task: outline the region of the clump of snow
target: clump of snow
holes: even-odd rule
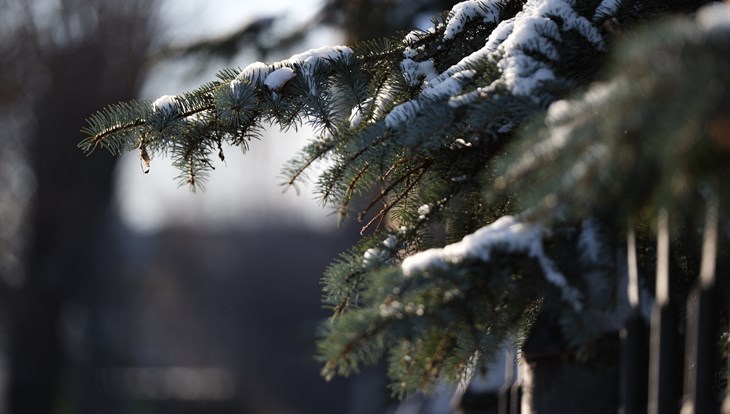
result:
[[[152,104],[152,108],[155,112],[159,112],[164,114],[169,115],[176,111],[178,107],[178,104],[176,100],[176,96],[172,95],[164,95],[156,99]]]
[[[452,39],[456,34],[460,33],[467,21],[473,21],[480,18],[486,23],[495,23],[499,20],[501,7],[504,7],[508,1],[506,0],[467,0],[454,5],[449,14],[451,18],[447,21],[443,39],[447,40]]]
[[[264,83],[268,88],[269,90],[276,91],[280,90],[287,82],[295,76],[294,70],[288,67],[282,67],[270,73],[266,78]]]
[[[239,79],[234,79],[234,80],[230,82],[229,86],[233,95],[237,97],[242,88],[242,83]]]
[[[513,94],[528,97],[539,103],[543,97],[541,90],[546,83],[557,78],[553,68],[561,58],[558,46],[564,32],[574,31],[580,34],[597,49],[601,50],[605,48],[604,40],[599,30],[586,18],[577,13],[573,7],[577,0],[528,0],[518,14],[512,18],[500,22],[489,36],[483,47],[465,57],[438,75],[432,68],[431,61],[417,62],[412,59],[418,54],[411,46],[422,32],[411,32],[405,39],[404,60],[400,63],[408,85],[415,86],[423,77],[422,91],[415,99],[395,106],[385,119],[387,128],[394,128],[399,124],[409,122],[420,113],[424,104],[448,99],[448,105],[454,108],[468,104],[505,88]],[[444,38],[448,39],[456,35],[467,20],[481,18],[486,22],[497,23],[500,17],[500,10],[507,4],[507,0],[469,0],[457,4],[452,10],[446,25]],[[486,61],[494,62],[502,74],[489,85],[463,92],[464,88],[475,74],[474,69],[479,67]],[[599,7],[605,13],[615,13],[621,0],[604,0]],[[433,34],[441,26],[433,26],[426,31]]]
[[[378,248],[370,248],[364,253],[363,258],[363,267],[367,268],[379,266],[383,264],[389,257],[389,253]]]
[[[255,85],[259,84],[264,81],[269,74],[272,70],[270,66],[262,62],[257,61],[246,66],[236,78],[236,80],[241,81],[248,80],[251,84]]]
[[[313,75],[314,70],[318,63],[324,60],[330,60],[352,55],[352,50],[345,46],[325,46],[318,48],[312,49],[292,56],[288,59],[279,62],[280,65],[287,66],[299,66],[304,77],[307,81],[310,93],[316,96],[317,90]]]
[[[560,58],[556,43],[562,40],[561,33],[574,30],[581,34],[599,50],[605,49],[604,40],[598,29],[587,19],[573,10],[574,0],[529,0],[515,17],[500,22],[487,39],[484,47],[467,56],[434,79],[432,84],[444,80],[455,73],[472,67],[480,61],[486,59],[494,61],[502,72],[502,76],[484,90],[471,92],[470,97],[455,101],[453,107],[471,102],[477,97],[501,85],[506,86],[514,95],[529,96],[539,101],[538,89],[547,81],[556,78],[549,61],[557,62]],[[547,61],[537,59],[533,56],[545,56]],[[559,26],[554,19],[558,19],[563,23]],[[604,6],[608,7],[610,2],[604,1]]]
[[[358,127],[362,124],[364,117],[363,110],[362,106],[357,105],[352,108],[351,113],[349,118],[350,128],[354,129]]]
[[[490,49],[499,44],[491,53],[499,57],[498,66],[502,72],[502,82],[516,95],[537,97],[535,93],[544,82],[556,78],[553,71],[544,60],[536,59],[532,56],[536,53],[556,62],[560,57],[554,43],[561,41],[561,31],[576,30],[601,51],[604,47],[603,38],[598,30],[584,17],[579,15],[573,8],[573,1],[564,0],[537,1],[533,0],[527,2],[521,12],[509,21],[501,23],[486,43]],[[550,18],[558,18],[563,21],[561,28]]]
[[[454,142],[454,144],[458,147],[465,148],[472,147],[472,143],[470,142],[468,142],[461,138],[457,138]]]
[[[599,20],[607,18],[615,15],[618,9],[621,5],[623,0],[603,0],[596,10],[592,19],[595,22]]]
[[[392,250],[397,247],[398,243],[398,241],[397,237],[393,235],[390,235],[383,241],[383,245],[387,248],[391,250]]]
[[[349,47],[343,46],[325,46],[323,47],[311,49],[301,53],[293,55],[288,59],[278,62],[282,65],[292,65],[296,64],[301,65],[313,65],[320,60],[325,59],[335,59],[344,56],[350,56],[353,52]]]
[[[404,123],[414,118],[419,112],[421,108],[420,103],[415,100],[411,100],[398,105],[391,110],[386,117],[385,120],[386,127],[391,128],[395,128],[400,123]]]
[[[417,42],[421,37],[425,35],[424,31],[418,30],[413,30],[407,34],[403,40],[404,44],[411,44]]]
[[[385,107],[393,101],[393,95],[395,91],[392,85],[388,84],[385,84],[375,98],[368,98],[360,105],[353,108],[349,119],[351,128],[357,128],[363,121],[365,116],[369,114],[372,110],[372,117],[378,119],[382,117],[385,112]]]
[[[454,74],[447,79],[432,86],[425,88],[420,95],[433,101],[450,97],[459,93],[462,91],[464,85],[472,79],[476,73],[474,70],[465,70]]]
[[[404,77],[410,86],[417,86],[423,77],[427,81],[437,76],[433,60],[429,60],[418,62],[406,57],[400,64]]]
[[[421,109],[421,101],[428,102],[435,102],[441,100],[447,100],[452,96],[461,92],[466,84],[472,79],[476,72],[472,70],[464,70],[453,74],[449,77],[438,82],[428,82],[424,83],[422,91],[418,98],[398,105],[392,109],[385,119],[386,127],[391,128],[395,128],[398,124],[408,122],[417,116]]]
[[[255,62],[245,67],[235,79],[239,81],[247,80],[254,85],[265,83],[270,90],[275,91],[279,89],[289,80],[294,76],[293,68],[297,66],[301,68],[302,73],[308,81],[310,87],[310,91],[314,94],[316,90],[312,76],[314,68],[320,60],[329,60],[351,55],[353,51],[349,48],[344,46],[325,46],[296,54],[287,59],[270,65],[260,62]],[[235,87],[232,82],[231,87]]]
[[[542,240],[544,233],[544,228],[538,224],[523,223],[512,216],[504,216],[493,223],[478,230],[474,233],[466,236],[460,241],[441,248],[430,249],[413,255],[405,259],[402,264],[402,270],[405,277],[413,277],[419,274],[423,274],[435,269],[446,269],[449,264],[456,264],[465,260],[474,259],[490,262],[493,249],[498,248],[515,253],[524,253],[537,260],[547,280],[554,285],[561,289],[562,297],[578,311],[582,308],[579,292],[570,286],[564,275],[556,269],[554,265],[544,252]]]
[[[431,206],[429,204],[425,204],[421,206],[420,206],[417,211],[419,215],[419,220],[424,220],[429,213],[430,215],[431,210]]]

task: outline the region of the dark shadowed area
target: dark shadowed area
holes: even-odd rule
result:
[[[291,223],[251,230],[233,225],[227,230],[190,226],[171,226],[157,233],[138,234],[126,227],[113,204],[116,158],[100,150],[86,158],[76,147],[85,118],[106,105],[138,97],[148,73],[151,53],[159,52],[160,0],[0,0],[0,414],[7,413],[346,413],[359,414],[383,412],[387,403],[384,376],[379,372],[327,383],[320,377],[315,347],[317,325],[331,313],[321,306],[320,278],[327,265],[354,242],[356,231],[346,229],[321,231]],[[373,36],[384,32],[411,27],[415,18],[451,2],[425,2],[418,9],[419,16],[408,14],[410,2],[384,2],[402,12],[403,19],[373,27],[365,22],[377,21],[371,2],[330,1],[309,23],[347,28],[349,41]],[[246,26],[223,43],[238,51],[237,35],[273,44]],[[306,26],[281,42],[287,48],[312,27]],[[368,18],[358,25],[353,23],[365,10]],[[206,55],[193,55],[192,59],[206,60]]]

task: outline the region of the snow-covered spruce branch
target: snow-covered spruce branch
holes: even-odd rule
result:
[[[573,185],[596,192],[590,182],[601,169],[604,152],[595,141],[575,139],[569,129],[582,123],[558,114],[567,106],[561,101],[581,87],[596,95],[602,86],[589,84],[597,79],[612,36],[630,25],[665,12],[667,7],[637,0],[581,2],[576,0],[470,0],[460,3],[425,31],[413,31],[402,39],[313,49],[276,63],[256,62],[241,69],[221,71],[217,80],[181,96],[111,106],[90,118],[81,147],[87,152],[100,145],[114,152],[139,149],[144,159],[167,151],[191,184],[210,169],[209,158],[221,153],[221,144],[244,145],[268,123],[286,130],[309,122],[318,135],[285,169],[285,185],[293,185],[322,159],[328,167],[318,176],[315,191],[325,204],[335,205],[342,217],[354,210],[373,232],[326,271],[324,283],[325,300],[337,316],[324,325],[319,348],[325,375],[354,373],[362,363],[373,363],[386,352],[396,395],[431,387],[439,377],[460,381],[472,365],[490,357],[508,334],[526,325],[540,306],[556,310],[572,345],[595,338],[598,332],[580,333],[582,326],[603,326],[603,311],[611,312],[615,265],[595,258],[614,253],[616,244],[582,217],[547,225],[508,216],[524,209],[515,202],[546,198],[542,191],[536,197],[522,187],[536,181],[520,179],[534,173],[548,182],[544,189],[555,193],[555,177],[545,165],[549,160],[578,160],[563,176],[574,182],[556,180],[570,191]],[[513,153],[513,169],[502,178],[504,198],[483,197],[499,174],[496,161],[515,149],[509,145],[527,119],[549,110],[546,131],[525,158]],[[361,196],[372,197],[361,206],[352,201]],[[583,109],[606,108],[586,102]],[[618,100],[620,107],[634,102]],[[587,112],[575,109],[576,117]]]

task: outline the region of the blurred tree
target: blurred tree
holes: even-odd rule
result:
[[[3,157],[14,162],[2,168],[2,198],[19,201],[12,205],[3,203],[2,227],[19,227],[18,222],[23,221],[22,231],[3,235],[3,242],[13,254],[4,255],[3,313],[8,320],[9,376],[8,404],[12,413],[43,413],[60,412],[62,405],[60,374],[64,367],[64,350],[60,326],[64,306],[71,300],[89,292],[84,288],[95,276],[101,276],[96,259],[112,192],[111,176],[115,162],[102,158],[82,162],[68,144],[77,140],[78,121],[104,102],[134,98],[140,85],[143,65],[153,34],[157,3],[153,1],[73,0],[48,1],[2,0],[0,7],[0,55],[3,61],[0,73],[0,111]],[[85,407],[64,407],[94,413],[92,401]]]
[[[320,27],[331,27],[342,33],[347,44],[354,44],[361,41],[376,39],[402,31],[409,31],[415,27],[422,26],[455,3],[455,0],[325,0],[310,19],[287,30],[273,31],[275,23],[284,16],[274,15],[264,16],[249,21],[233,32],[216,38],[200,39],[189,44],[173,47],[164,47],[154,54],[153,61],[162,62],[170,58],[202,55],[208,57],[219,57],[229,61],[243,50],[252,50],[265,59],[270,53],[300,46],[313,29]]]

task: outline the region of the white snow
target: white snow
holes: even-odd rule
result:
[[[450,264],[456,264],[465,260],[476,259],[485,262],[490,262],[492,252],[496,247],[514,253],[524,253],[537,260],[547,280],[554,285],[561,289],[562,298],[568,302],[577,310],[582,309],[579,292],[569,285],[564,275],[557,270],[544,251],[542,240],[545,230],[541,225],[521,222],[513,216],[504,216],[493,223],[478,230],[474,233],[466,236],[460,241],[441,248],[429,249],[406,258],[401,265],[404,277],[413,277],[419,274],[427,275],[430,270],[439,269],[444,269]]]
[[[335,59],[342,56],[348,56],[352,54],[352,50],[347,46],[327,46],[311,49],[301,53],[296,54],[285,60],[278,62],[282,65],[289,65],[289,66],[297,64],[302,65],[314,65],[318,61],[322,59]]]
[[[383,241],[383,245],[387,248],[391,250],[395,248],[398,244],[398,240],[396,236],[392,235],[390,235]]]
[[[594,22],[603,19],[614,16],[619,8],[623,1],[624,0],[603,0],[596,10],[592,19]]]
[[[461,92],[464,85],[470,81],[476,73],[474,70],[465,70],[454,74],[447,79],[432,86],[427,87],[422,91],[421,96],[433,101],[450,97],[455,95]]]
[[[453,74],[449,77],[437,82],[432,83],[427,81],[423,85],[423,89],[421,93],[416,99],[402,103],[393,108],[388,114],[385,119],[386,127],[390,128],[394,128],[400,123],[405,123],[411,121],[421,110],[421,101],[432,102],[449,99],[454,95],[460,94],[465,85],[472,79],[476,72],[472,70],[463,70]]]
[[[313,73],[316,66],[320,61],[335,59],[339,57],[348,56],[352,55],[352,50],[345,46],[325,46],[319,48],[311,49],[301,53],[293,55],[288,59],[279,62],[280,65],[289,66],[293,66],[298,65],[301,69],[301,71],[308,84],[310,93],[314,95],[318,94],[315,82],[313,78]]]
[[[367,268],[380,265],[384,263],[390,255],[388,253],[378,248],[370,248],[364,253],[363,258],[363,267]]]
[[[288,67],[282,67],[272,72],[266,77],[265,84],[269,90],[276,91],[280,90],[287,82],[295,76],[294,70]]]
[[[372,111],[372,118],[377,119],[381,118],[385,112],[385,107],[393,101],[394,88],[389,84],[385,84],[375,98],[367,98],[361,106],[356,106],[352,109],[351,114],[349,119],[351,128],[357,128],[363,121],[365,115]]]
[[[429,60],[418,62],[406,57],[400,64],[404,77],[410,86],[417,86],[423,77],[427,81],[437,76],[437,74],[433,60]]]
[[[429,204],[425,204],[421,206],[420,206],[417,211],[419,215],[419,220],[424,220],[429,213],[430,215],[431,210],[431,206]]]
[[[528,96],[538,102],[541,98],[540,89],[545,83],[556,78],[552,67],[561,57],[555,43],[562,40],[561,31],[575,30],[600,50],[605,47],[603,37],[590,21],[573,10],[576,0],[528,0],[521,11],[513,18],[500,22],[491,34],[483,47],[466,56],[440,74],[436,74],[434,62],[430,60],[418,62],[412,59],[418,54],[409,45],[405,49],[401,68],[408,85],[415,86],[425,77],[420,95],[413,100],[397,105],[385,119],[387,128],[393,128],[399,124],[411,121],[421,110],[423,103],[447,100],[450,107],[458,107],[472,102],[503,86],[516,95]],[[469,0],[457,4],[452,10],[446,25],[445,39],[451,38],[459,32],[467,20],[481,18],[486,22],[498,23],[501,8],[507,0]],[[490,85],[462,94],[464,87],[475,74],[474,68],[486,60],[494,61],[501,72],[501,76]],[[418,33],[412,32],[403,40],[407,45],[416,40]],[[360,119],[354,111],[350,125],[359,124]],[[556,24],[555,17],[562,21],[561,25]],[[437,27],[430,27],[429,32],[435,31]],[[609,7],[609,3],[604,1],[604,6]],[[544,60],[535,57],[543,56]]]
[[[404,123],[413,119],[417,115],[421,108],[420,103],[415,100],[411,100],[398,105],[391,110],[385,117],[385,123],[387,128],[395,128],[400,123]]]
[[[484,23],[495,23],[499,20],[500,14],[500,7],[502,7],[509,1],[505,0],[468,0],[456,4],[450,11],[443,38],[446,40],[452,39],[456,34],[460,33],[467,21],[474,21],[480,17]]]
[[[160,112],[164,114],[168,115],[172,113],[177,110],[178,106],[175,95],[163,95],[157,99],[152,103],[152,107],[155,112]]]
[[[254,62],[243,69],[235,79],[241,81],[246,79],[251,83],[255,85],[264,82],[270,90],[275,91],[279,90],[284,84],[294,76],[293,68],[299,66],[310,87],[310,91],[314,94],[316,90],[312,76],[314,68],[320,60],[335,59],[339,57],[348,56],[352,54],[352,50],[345,46],[326,46],[313,49],[294,55],[287,59],[269,65],[261,62]],[[235,87],[232,83],[231,87]]]
[[[413,30],[407,34],[403,40],[404,44],[411,44],[417,41],[423,36],[426,34],[423,31],[419,30]]]
[[[451,104],[457,106],[468,103],[499,85],[505,85],[514,95],[530,96],[537,101],[540,97],[538,92],[543,83],[556,77],[548,63],[534,58],[535,53],[541,55],[552,61],[561,59],[554,43],[561,40],[561,31],[575,30],[582,35],[597,48],[601,51],[605,47],[603,38],[598,30],[584,17],[573,10],[574,0],[529,0],[524,6],[522,11],[513,18],[500,22],[490,35],[484,47],[467,56],[432,80],[431,83],[437,83],[450,77],[455,73],[471,67],[483,59],[490,59],[496,62],[503,75],[492,84],[481,91],[474,91],[460,99],[455,98]],[[551,18],[558,17],[563,21],[562,30]]]
[[[360,106],[354,106],[351,111],[350,117],[349,118],[350,128],[354,129],[358,127],[362,124],[364,114],[363,113],[363,108]]]
[[[251,84],[256,85],[264,81],[271,71],[270,66],[262,62],[257,61],[246,66],[236,78],[238,81],[248,80]]]
[[[470,142],[468,142],[461,138],[459,138],[454,141],[457,147],[463,147],[461,148],[468,147],[472,147],[472,143]]]

